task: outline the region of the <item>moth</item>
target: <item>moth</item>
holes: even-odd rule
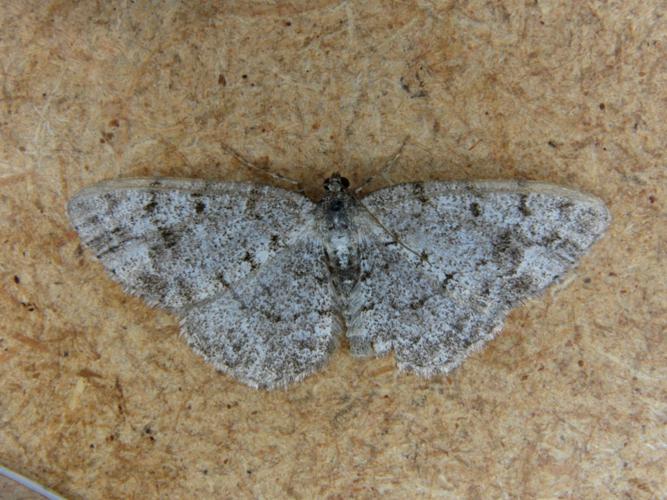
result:
[[[125,291],[178,316],[182,335],[193,350],[217,369],[254,388],[283,388],[320,369],[343,338],[354,356],[383,356],[393,351],[398,367],[427,377],[452,370],[497,334],[509,310],[526,299],[537,295],[567,272],[607,228],[610,216],[602,200],[577,191],[544,183],[504,181],[448,182],[417,182],[389,186],[359,198],[350,191],[348,179],[336,173],[324,181],[324,197],[316,203],[299,192],[253,183],[161,178],[120,179],[102,182],[77,193],[68,205],[69,216],[81,239]]]

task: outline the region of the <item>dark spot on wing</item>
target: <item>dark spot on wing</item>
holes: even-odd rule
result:
[[[512,243],[512,234],[510,230],[506,230],[500,233],[498,237],[494,243],[494,251],[502,253],[509,249]]]
[[[420,182],[418,183],[413,184],[413,194],[419,201],[423,203],[428,203],[430,199],[426,196],[423,183]]]
[[[97,254],[98,258],[110,253],[113,253],[121,247],[121,244],[117,244],[108,247]]]
[[[179,294],[183,299],[184,304],[193,303],[194,291],[192,288],[187,282],[183,281],[178,281],[178,285]]]
[[[479,217],[482,213],[482,211],[480,205],[476,202],[472,202],[469,206],[470,211],[474,217]]]
[[[195,205],[195,211],[200,214],[201,213],[204,211],[206,207],[205,203],[198,201]]]
[[[225,288],[228,288],[230,285],[230,283],[225,279],[224,274],[225,273],[219,272],[215,277],[217,281],[221,283]]]
[[[466,182],[465,184],[464,182],[464,188],[466,192],[475,197],[479,199],[484,198],[485,194],[484,192],[480,190],[478,185],[475,183]]]
[[[144,206],[144,210],[148,213],[150,213],[154,212],[154,211],[157,206],[157,202],[154,200],[148,203]]]
[[[317,273],[313,275],[315,281],[320,285],[322,285],[328,281],[328,278],[322,273]]]
[[[419,299],[410,303],[409,307],[413,310],[417,310],[422,308],[427,299],[426,297],[423,297]]]
[[[570,211],[570,210],[573,206],[574,205],[572,201],[568,200],[563,200],[559,202],[557,207],[560,212],[562,213],[566,213]]]
[[[155,274],[149,273],[143,273],[138,276],[137,280],[140,287],[145,293],[161,298],[164,296],[167,285],[165,281],[159,276]]]
[[[527,194],[520,194],[519,201],[519,210],[525,217],[532,215],[532,211],[530,209],[527,205],[528,198]]]
[[[88,224],[92,226],[95,226],[99,224],[100,222],[100,216],[96,215],[93,215],[88,218],[87,223]],[[78,232],[80,226],[75,228],[77,229]]]
[[[371,302],[370,302],[361,307],[362,308],[358,311],[361,313],[365,313],[371,311],[375,308],[375,303]]]
[[[576,242],[566,238],[564,238],[559,241],[558,247],[557,245],[559,256],[564,259],[570,263],[574,263],[576,259],[575,258],[582,250],[580,246]]]
[[[455,274],[456,273],[447,273],[446,272],[445,277],[441,285],[443,289],[446,289],[448,286],[451,280],[454,278]]]
[[[508,287],[512,292],[508,298],[508,302],[512,300],[512,296],[515,297],[520,297],[528,295],[532,293],[532,289],[533,285],[532,280],[529,276],[525,275],[519,275],[509,280]]]
[[[421,261],[424,262],[428,262],[429,260],[429,254],[424,250],[423,250],[420,256]]]
[[[113,211],[118,205],[119,204],[119,200],[111,193],[105,193],[103,196],[104,200],[108,203],[108,206],[109,210]]]
[[[557,242],[561,240],[561,235],[555,230],[544,236],[540,242],[541,245],[546,246],[550,246]]]
[[[179,240],[179,236],[172,230],[165,228],[161,228],[159,231],[162,239],[166,248],[171,248],[175,246]]]
[[[510,262],[513,266],[517,266],[523,255],[523,251],[516,243],[511,230],[507,229],[500,234],[494,243],[493,253],[495,258],[502,262]]]
[[[248,262],[250,265],[252,270],[253,270],[257,269],[258,265],[258,264],[253,256],[247,251],[242,259],[244,262]]]
[[[283,318],[278,314],[272,311],[261,311],[264,316],[268,319],[274,323],[279,323],[283,321]]]

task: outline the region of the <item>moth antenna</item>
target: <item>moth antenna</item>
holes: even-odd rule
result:
[[[406,145],[410,138],[410,136],[406,136],[402,142],[400,146],[394,155],[388,159],[382,167],[376,174],[372,175],[364,180],[359,186],[355,188],[354,193],[357,194],[377,177],[379,176],[384,177],[386,171],[393,166],[401,155]]]
[[[287,182],[298,187],[297,191],[303,193],[304,189],[300,181],[291,178],[268,170],[267,168],[259,166],[246,158],[234,149],[226,144],[221,143],[221,148],[236,159],[239,163],[252,170],[258,171],[280,181]]]

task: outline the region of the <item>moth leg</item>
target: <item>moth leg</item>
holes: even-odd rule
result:
[[[252,170],[258,171],[273,178],[296,186],[297,188],[296,192],[303,194],[306,193],[300,181],[296,180],[284,175],[269,171],[268,169],[257,164],[246,158],[233,148],[221,142],[221,148],[236,159],[239,163]]]
[[[395,164],[401,155],[410,136],[406,136],[395,154],[387,160],[380,170],[376,173],[366,178],[360,185],[355,188],[354,193],[356,196],[359,193],[377,177],[379,176],[386,180],[385,175],[388,170]]]

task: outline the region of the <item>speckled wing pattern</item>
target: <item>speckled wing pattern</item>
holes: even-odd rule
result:
[[[345,328],[351,352],[357,355],[384,355],[394,350],[399,368],[427,376],[451,370],[498,332],[508,311],[522,300],[537,295],[569,269],[606,228],[610,217],[601,200],[572,190],[539,183],[495,182],[433,182],[396,185],[374,192],[359,201],[347,193],[334,193],[317,205],[301,194],[250,183],[220,183],[180,179],[127,179],[100,183],[78,193],[67,206],[71,221],[85,243],[126,291],[181,317],[181,332],[190,346],[216,368],[255,388],[285,387],[322,367],[337,344],[340,332]],[[356,284],[343,296],[333,284],[327,243],[345,241],[346,248],[333,247],[351,260],[344,260],[356,274]],[[351,224],[345,237],[328,238],[329,221],[344,211]]]
[[[321,260],[322,246],[316,239],[305,238],[279,254],[256,273],[232,287],[230,291],[189,310],[182,321],[182,330],[190,346],[219,369],[254,387],[265,388],[283,387],[302,378],[323,366],[336,346],[340,329],[329,287],[329,275]]]
[[[597,198],[545,183],[481,182],[432,182],[396,185],[372,193],[361,201],[370,215],[364,253],[368,272],[363,276],[351,302],[348,335],[354,353],[383,355],[393,349],[399,368],[428,376],[453,369],[471,352],[480,347],[499,330],[508,311],[524,299],[537,295],[569,269],[607,227],[609,216],[604,204]]]
[[[205,180],[163,179],[129,179],[103,182],[79,192],[68,204],[69,216],[80,237],[127,292],[145,299],[149,304],[170,310],[182,318],[182,332],[190,345],[216,367],[255,387],[280,387],[299,379],[320,367],[334,345],[338,328],[317,241],[312,233],[314,203],[302,195],[273,187],[247,183],[212,183]]]

